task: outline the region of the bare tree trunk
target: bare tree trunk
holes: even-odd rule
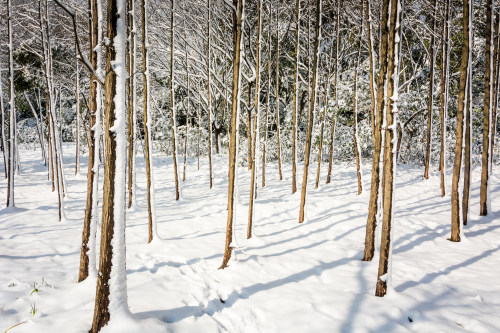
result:
[[[295,50],[294,73],[294,77],[293,98],[292,121],[292,193],[295,193],[297,190],[296,178],[297,160],[297,128],[298,124],[297,119],[297,110],[298,104],[297,102],[299,90],[298,83],[298,79],[300,52],[300,0],[296,0],[296,4],[295,19],[296,23],[295,36]]]
[[[460,67],[460,75],[458,100],[457,123],[457,129],[455,151],[455,156],[452,181],[451,200],[451,206],[452,210],[451,219],[451,236],[450,240],[454,242],[459,242],[461,239],[461,228],[459,188],[460,175],[462,164],[463,127],[464,119],[464,110],[466,106],[466,91],[468,78],[470,41],[469,29],[470,2],[469,0],[463,0],[463,36],[462,57]]]
[[[381,47],[387,46],[387,56],[385,60],[380,57],[380,62],[387,62],[387,95],[385,98],[387,105],[386,120],[388,129],[385,133],[384,161],[383,190],[383,209],[382,230],[380,250],[380,256],[376,290],[376,296],[382,297],[386,294],[388,285],[390,285],[391,274],[392,246],[391,246],[393,234],[392,227],[394,212],[393,202],[394,198],[394,189],[396,169],[396,159],[395,148],[397,145],[396,127],[398,110],[397,103],[397,98],[399,75],[398,71],[399,51],[398,43],[399,39],[398,33],[400,24],[400,0],[392,1],[384,0],[382,12],[383,17],[382,26],[383,31],[382,38],[388,38],[387,44],[382,43]]]
[[[276,108],[275,106],[276,117],[275,115],[276,121],[277,149],[278,159],[278,163],[279,179],[282,180],[281,155],[280,129],[279,101],[279,57],[280,59],[279,52],[279,37],[280,39],[279,32],[279,3],[276,3],[276,41],[277,39],[276,46],[276,59],[275,78],[276,82],[275,93]]]
[[[354,74],[353,100],[353,131],[354,145],[356,164],[356,170],[358,185],[358,195],[362,194],[363,186],[362,181],[361,160],[358,133],[358,119],[357,112],[358,114],[357,105],[357,85],[358,69],[360,60],[361,50],[361,43],[363,32],[363,2],[361,2],[361,21],[359,35],[358,48],[356,64]]]
[[[45,155],[44,146],[42,129],[41,128],[41,121],[36,112],[36,111],[27,94],[24,91],[24,96],[29,106],[36,121],[36,128],[42,152],[42,158],[44,161]]]
[[[268,54],[267,71],[267,79],[266,102],[266,108],[264,120],[264,131],[262,161],[262,187],[265,188],[265,174],[266,152],[266,145],[268,137],[268,115],[270,108],[270,91],[271,69],[271,29],[268,29],[268,49],[267,56]],[[271,6],[269,6],[269,26],[271,25],[272,19]]]
[[[179,192],[179,183],[178,176],[177,157],[176,134],[176,118],[175,101],[174,78],[174,14],[174,10],[175,0],[171,0],[171,26],[170,33],[171,37],[170,60],[170,100],[171,122],[172,146],[173,156],[174,172],[175,188],[175,192],[176,200],[179,200],[180,195]]]
[[[247,151],[248,161],[248,170],[252,170],[252,159],[253,161],[252,154],[252,122],[251,109],[252,111],[251,102],[252,104],[251,95],[251,88],[252,82],[248,82],[248,98],[247,119],[247,141],[248,147]]]
[[[472,94],[472,70],[473,69],[469,68],[468,76],[467,99],[467,105],[465,110],[464,123],[465,128],[464,149],[464,176],[462,206],[462,215],[463,225],[467,225],[468,220],[469,202],[470,186],[471,168],[471,164],[472,126],[472,100],[471,102]],[[472,55],[469,51],[469,63],[472,64]]]
[[[334,95],[334,99],[337,104],[337,87],[338,77],[339,69],[338,71],[339,53],[340,35],[339,31],[340,21],[340,12],[341,0],[337,0],[336,25],[335,63]],[[328,185],[331,181],[331,176],[333,164],[333,160],[335,131],[335,125],[336,123],[334,114],[332,117],[332,122],[330,134],[329,160],[328,172],[326,182]]]
[[[384,89],[387,78],[387,54],[388,34],[383,34],[381,42],[381,52],[379,56],[380,62],[380,66],[378,78],[375,86],[375,79],[373,61],[374,52],[373,48],[371,22],[371,16],[370,1],[366,0],[367,10],[368,45],[370,61],[370,79],[372,99],[373,119],[375,120],[374,135],[374,146],[372,166],[371,184],[368,216],[367,220],[364,255],[363,261],[372,261],[375,249],[375,232],[378,220],[377,220],[379,208],[379,198],[381,187],[381,176],[380,178],[381,164],[380,160],[382,149],[382,126],[384,119],[384,110],[386,106],[385,102]],[[387,26],[387,16],[384,16],[381,25]]]
[[[302,181],[301,201],[299,215],[299,223],[303,223],[305,216],[305,206],[307,186],[308,176],[308,170],[310,158],[312,141],[312,132],[314,120],[314,113],[316,105],[318,64],[320,55],[319,51],[321,22],[322,0],[316,0],[316,21],[315,30],[314,53],[314,58],[312,72],[313,70],[312,91],[311,102],[309,110],[308,124],[306,136],[306,142],[304,166],[303,183]]]
[[[8,177],[8,162],[7,164],[8,156],[8,152],[7,141],[5,137],[6,136],[5,127],[5,112],[3,100],[3,95],[1,75],[0,78],[0,101],[1,123],[1,136],[2,140],[1,143],[1,147],[3,155],[4,169],[5,179],[9,178]]]
[[[446,128],[448,113],[448,103],[449,81],[449,63],[450,59],[449,44],[449,24],[450,0],[446,0],[445,10],[446,12],[443,22],[443,36],[441,62],[441,84],[440,107],[440,125],[441,129],[440,162],[441,180],[440,184],[442,197],[444,197],[446,192],[445,180],[446,172]]]
[[[16,119],[15,100],[14,79],[13,40],[12,13],[12,5],[11,0],[7,0],[7,8],[8,12],[7,14],[8,42],[9,54],[8,52],[9,66],[9,134],[8,141],[9,145],[8,150],[8,182],[6,207],[15,207],[14,192],[14,176],[15,178],[14,170],[15,158],[14,154],[15,150],[15,125]]]
[[[242,43],[242,31],[244,24],[244,10],[245,0],[233,0],[233,5],[236,9],[236,12],[233,12],[233,30],[234,38],[233,73],[232,108],[230,134],[229,159],[228,204],[228,213],[226,235],[225,248],[223,260],[222,264],[219,269],[226,268],[231,257],[232,252],[233,220],[235,213],[235,194],[238,190],[236,185],[237,182],[238,139],[239,133],[238,134],[240,107],[241,83],[240,67]]]
[[[135,77],[136,63],[135,65],[136,49],[136,36],[135,13],[135,4],[134,0],[128,0],[128,30],[129,48],[128,52],[129,64],[128,69],[129,73],[128,120],[129,125],[128,130],[128,209],[135,205],[136,199],[136,161],[135,157],[136,153],[135,141],[137,117],[136,112],[136,98]]]
[[[211,88],[210,77],[211,43],[211,0],[207,0],[207,54],[207,98],[208,108],[207,113],[208,125],[208,147],[209,169],[209,183],[211,189],[213,185],[212,154],[212,127],[211,112],[212,108],[211,103]]]
[[[76,143],[75,152],[75,175],[79,174],[80,154],[80,143],[79,139],[80,119],[80,115],[79,92],[79,62],[76,58],[76,62],[75,85],[75,97],[76,103],[75,107],[76,111],[75,116],[76,120],[75,143]],[[75,41],[75,55],[77,54],[76,45]]]
[[[101,91],[95,73],[90,73],[89,130],[89,143],[86,205],[83,230],[82,233],[82,242],[79,273],[78,281],[80,282],[86,279],[89,275],[96,276],[96,236],[98,217],[98,198],[99,160],[101,125],[100,117],[102,101],[101,100]],[[102,63],[100,45],[102,34],[101,22],[102,16],[102,5],[100,0],[89,0],[89,6],[91,26],[89,30],[90,50],[90,62],[95,72],[103,73],[101,67]]]
[[[187,90],[186,94],[187,98],[186,109],[186,115],[185,132],[184,153],[183,172],[183,176],[182,180],[185,181],[186,177],[187,157],[188,138],[189,132],[189,120],[190,98],[190,82],[189,71],[188,52],[186,38],[186,20],[184,20],[184,36],[185,44],[184,42],[185,50],[186,72],[186,82]]]
[[[437,0],[434,0],[434,14],[432,17],[432,28],[430,46],[430,62],[429,85],[428,108],[427,131],[427,136],[425,164],[424,176],[425,180],[429,178],[430,157],[431,153],[432,129],[433,102],[434,102],[433,94],[434,92],[434,79],[435,57],[435,33],[436,21],[435,17],[437,13]]]
[[[483,119],[483,138],[482,161],[481,183],[480,192],[480,215],[485,217],[490,209],[489,186],[489,179],[491,171],[491,166],[490,159],[492,154],[491,147],[491,140],[492,130],[491,126],[492,122],[492,111],[494,92],[493,93],[494,83],[493,76],[494,62],[492,42],[494,43],[493,29],[494,21],[494,17],[493,0],[487,0],[486,5],[486,36],[485,59],[485,85]]]
[[[330,47],[330,53],[329,53],[326,73],[326,77],[324,85],[324,90],[323,111],[321,121],[320,138],[318,152],[318,165],[317,169],[316,178],[315,188],[317,189],[319,185],[320,174],[322,155],[323,143],[324,133],[324,129],[329,100],[329,92],[330,86],[329,82],[330,80],[330,76],[331,60],[333,51],[333,47]]]
[[[127,296],[125,245],[125,206],[126,190],[125,186],[126,174],[126,120],[127,116],[126,99],[126,70],[125,66],[127,49],[126,42],[126,0],[109,0],[108,5],[107,16],[108,20],[107,29],[107,35],[110,45],[106,50],[105,109],[105,127],[106,161],[104,173],[102,221],[101,241],[99,271],[97,282],[94,315],[90,333],[98,332],[109,322],[111,315],[118,313],[124,313],[128,312]],[[122,64],[115,67],[113,63]]]
[[[148,38],[146,9],[147,11],[146,2],[148,0],[141,0],[142,30],[142,56],[143,78],[143,111],[145,150],[146,175],[147,179],[146,183],[148,208],[148,244],[153,240],[153,236],[156,232],[155,196],[154,194],[153,177],[152,137],[151,132],[150,98],[149,94],[150,84]]]
[[[259,151],[259,120],[260,98],[260,49],[261,37],[262,21],[261,17],[262,7],[262,0],[257,0],[257,26],[256,49],[255,53],[256,55],[256,64],[255,73],[256,71],[254,102],[255,114],[254,112],[253,143],[252,159],[251,163],[252,167],[251,172],[250,199],[249,197],[249,214],[247,232],[247,239],[251,238],[252,234],[252,229],[254,217],[254,199],[256,196],[257,184],[256,186],[257,168],[257,155]]]
[[[500,13],[497,13],[496,18],[495,33],[496,37],[495,48],[494,55],[495,53],[495,60],[494,65],[495,71],[494,88],[493,107],[491,110],[492,115],[491,130],[491,145],[490,149],[491,153],[490,160],[491,167],[492,167],[495,141],[497,125],[497,119],[498,97],[500,89],[500,32],[499,34],[500,26]]]

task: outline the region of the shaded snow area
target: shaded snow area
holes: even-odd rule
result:
[[[214,158],[215,188],[210,191],[207,160],[203,158],[199,172],[194,158],[189,162],[181,200],[175,201],[172,159],[157,155],[154,161],[158,232],[161,238],[148,245],[147,214],[144,159],[138,158],[138,186],[137,207],[127,211],[126,241],[128,301],[132,316],[111,319],[104,332],[500,332],[500,178],[494,167],[491,190],[493,212],[487,217],[478,217],[480,170],[477,165],[473,172],[470,223],[465,229],[465,239],[460,243],[450,243],[450,198],[440,198],[439,173],[434,169],[429,180],[422,179],[423,168],[398,166],[393,261],[393,288],[385,298],[374,297],[378,257],[371,263],[361,262],[369,192],[358,197],[354,166],[335,165],[332,184],[324,185],[324,172],[321,187],[316,191],[312,180],[308,193],[306,222],[298,225],[299,193],[291,195],[291,165],[284,164],[284,180],[280,182],[276,166],[270,162],[267,167],[267,188],[259,188],[255,211],[254,239],[246,240],[250,172],[244,166],[239,169],[240,198],[236,220],[236,251],[227,269],[218,271],[223,255],[227,214],[227,155]],[[16,208],[0,210],[0,332],[21,322],[8,333],[35,332],[89,332],[93,315],[96,280],[77,282],[86,191],[86,175],[74,176],[74,145],[64,148],[67,188],[65,201],[67,222],[57,223],[57,193],[52,191],[38,151],[21,150],[22,175],[16,177]],[[0,198],[6,198],[6,183],[2,175]],[[86,172],[86,159],[82,158],[82,173]],[[299,165],[298,181],[302,180],[302,166]]]

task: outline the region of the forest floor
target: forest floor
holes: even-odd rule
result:
[[[161,238],[148,245],[147,212],[145,197],[145,175],[143,158],[138,159],[138,190],[137,207],[127,211],[127,277],[130,318],[110,321],[104,332],[500,332],[500,174],[498,165],[491,178],[492,212],[486,217],[478,217],[480,168],[473,169],[469,225],[464,228],[465,239],[459,243],[450,243],[450,197],[440,197],[439,174],[435,166],[429,180],[422,179],[423,167],[398,166],[395,203],[392,288],[384,299],[374,296],[378,264],[378,256],[371,262],[362,262],[369,191],[369,160],[365,165],[365,189],[361,196],[356,195],[357,187],[354,167],[343,164],[334,166],[332,184],[324,185],[327,165],[322,166],[322,181],[319,189],[314,189],[315,166],[311,171],[305,223],[298,224],[300,193],[291,194],[291,165],[284,164],[284,181],[279,181],[276,164],[267,164],[267,187],[258,189],[255,212],[254,237],[246,241],[250,173],[245,166],[239,169],[240,195],[235,222],[237,248],[228,268],[218,271],[223,255],[227,214],[227,156],[216,156],[214,162],[214,189],[209,189],[207,159],[203,159],[198,171],[195,158],[189,161],[181,199],[175,202],[172,159],[157,154],[154,161],[158,231]],[[95,293],[95,279],[77,283],[86,190],[86,157],[81,160],[81,175],[74,176],[74,146],[64,145],[67,192],[65,203],[67,220],[57,222],[57,193],[53,193],[38,151],[21,150],[22,175],[16,176],[16,208],[0,209],[0,332],[21,322],[8,333],[33,332],[88,332],[92,321]],[[0,198],[6,198],[6,181],[1,177]],[[298,178],[300,184],[303,169],[300,164]]]

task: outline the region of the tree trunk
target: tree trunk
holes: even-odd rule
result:
[[[257,26],[256,49],[255,53],[256,55],[256,69],[255,67],[256,75],[255,84],[254,105],[255,111],[254,115],[253,138],[253,146],[251,166],[252,166],[251,173],[250,195],[249,202],[249,214],[247,232],[247,239],[251,238],[252,234],[252,229],[254,217],[254,199],[256,195],[256,191],[257,187],[256,183],[257,167],[257,155],[259,151],[259,125],[260,93],[260,49],[261,37],[262,21],[261,17],[262,7],[262,0],[257,0]]]
[[[176,200],[179,200],[180,195],[179,192],[179,183],[178,176],[177,157],[176,134],[176,113],[175,106],[174,73],[174,10],[175,0],[171,0],[171,24],[170,35],[171,39],[170,56],[170,100],[171,126],[172,144],[173,160],[174,170],[175,190],[175,194]]]
[[[398,111],[397,104],[398,83],[399,77],[398,68],[399,50],[398,45],[399,39],[398,32],[400,24],[400,0],[392,1],[384,0],[382,12],[383,19],[381,28],[383,29],[382,39],[388,39],[387,43],[382,42],[380,47],[387,47],[387,55],[386,59],[380,58],[381,63],[387,62],[387,96],[384,97],[387,102],[386,116],[387,128],[385,132],[385,139],[383,173],[383,208],[382,229],[379,266],[376,288],[376,296],[382,297],[386,294],[388,285],[390,286],[391,273],[392,247],[392,225],[394,213],[393,203],[396,168],[396,159],[395,148],[397,144],[396,128]],[[379,82],[382,75],[382,71],[379,77]]]
[[[298,76],[299,68],[298,68],[300,56],[300,0],[296,0],[296,4],[295,19],[296,23],[295,36],[295,53],[294,70],[294,74],[293,81],[294,79],[293,96],[292,123],[292,194],[297,191],[296,177],[297,161],[297,118],[297,102],[299,90],[298,83]]]
[[[248,98],[247,119],[247,141],[248,147],[247,151],[248,161],[248,170],[252,170],[252,159],[253,161],[252,154],[252,122],[251,109],[252,111],[251,102],[252,104],[251,95],[251,90],[252,82],[248,82]]]
[[[266,108],[264,120],[264,131],[262,161],[262,188],[266,187],[265,186],[265,174],[266,152],[266,145],[268,137],[268,116],[270,108],[270,91],[271,85],[270,87],[271,73],[271,29],[268,29],[268,49],[267,56],[268,54],[267,71],[267,79],[266,102]],[[272,18],[271,7],[269,5],[269,27],[271,24]]]
[[[486,36],[485,59],[485,81],[483,119],[483,138],[482,161],[480,196],[480,215],[485,217],[490,209],[489,186],[489,179],[491,171],[491,165],[490,161],[491,155],[491,140],[492,130],[491,126],[492,122],[492,114],[491,110],[493,105],[493,100],[494,94],[493,90],[494,86],[493,82],[494,72],[493,73],[494,66],[493,49],[492,44],[494,40],[493,32],[494,18],[493,0],[487,0],[486,5]]]
[[[317,169],[316,178],[315,188],[317,189],[319,185],[320,174],[322,155],[323,142],[324,134],[324,129],[329,100],[329,92],[330,86],[329,82],[330,80],[330,76],[331,60],[333,51],[333,47],[330,47],[330,53],[329,53],[326,73],[326,77],[324,85],[324,90],[323,111],[321,121],[320,138],[318,150],[318,165]]]
[[[77,58],[76,61],[75,84],[75,99],[76,103],[75,108],[76,114],[75,112],[76,122],[75,139],[76,143],[75,152],[75,175],[79,174],[79,166],[80,162],[79,160],[80,154],[80,150],[79,131],[80,125],[79,121],[80,117],[79,91],[79,62]],[[77,54],[76,43],[75,44],[75,55]]]
[[[334,96],[335,103],[337,103],[337,89],[338,75],[339,71],[338,69],[339,53],[340,35],[339,31],[340,21],[340,12],[341,0],[337,0],[336,25],[335,63]],[[328,185],[331,181],[331,176],[333,164],[334,142],[335,126],[336,122],[335,119],[335,115],[332,115],[332,122],[330,134],[329,160],[329,164],[327,178],[326,182]]]
[[[128,118],[128,175],[128,209],[135,205],[136,197],[136,162],[135,158],[136,152],[135,142],[137,117],[136,114],[136,100],[135,77],[135,73],[136,67],[135,63],[136,49],[136,37],[135,14],[135,2],[132,0],[128,0],[128,30],[129,45],[128,56],[129,60],[128,69],[129,73]]]
[[[275,110],[276,114],[275,119],[276,117],[276,125],[277,145],[278,163],[279,179],[282,180],[281,155],[280,129],[279,101],[279,57],[280,59],[279,52],[279,37],[280,39],[279,32],[279,3],[276,3],[276,52],[276,58],[275,79],[276,83],[275,92],[275,99],[276,105]]]
[[[156,227],[155,200],[153,174],[153,159],[151,127],[150,102],[149,90],[150,84],[149,61],[149,53],[148,34],[146,10],[147,10],[146,3],[147,0],[141,0],[142,36],[142,57],[143,79],[143,111],[144,133],[144,137],[146,173],[147,180],[146,181],[148,212],[148,244],[153,240],[153,236],[157,234]]]
[[[299,223],[303,222],[305,218],[305,206],[307,186],[308,176],[308,169],[309,165],[312,141],[312,132],[314,120],[314,113],[316,105],[317,83],[318,66],[320,54],[319,50],[320,36],[321,20],[322,0],[316,0],[316,21],[315,30],[314,53],[314,58],[312,72],[313,70],[312,93],[309,111],[308,123],[306,137],[305,157],[304,164],[304,170],[301,195],[301,201],[299,215]]]
[[[444,197],[446,192],[446,187],[445,183],[446,177],[446,128],[448,113],[448,103],[449,81],[449,63],[450,59],[449,44],[449,24],[450,0],[446,0],[445,16],[443,20],[443,36],[441,60],[441,83],[440,106],[440,130],[441,134],[440,157],[440,162],[441,180],[440,184],[442,197]]]
[[[238,190],[236,185],[237,183],[237,175],[239,123],[240,108],[241,80],[240,72],[241,70],[240,64],[242,47],[242,31],[244,24],[244,10],[245,0],[233,0],[233,5],[236,9],[236,12],[233,12],[233,33],[234,37],[233,62],[233,76],[232,99],[232,108],[230,134],[229,159],[228,200],[228,213],[226,235],[225,248],[223,260],[222,264],[219,269],[226,268],[231,257],[232,251],[233,219],[235,215],[235,194]]]
[[[211,0],[207,0],[207,57],[207,105],[208,109],[207,112],[207,117],[208,121],[207,125],[208,133],[208,148],[209,170],[209,185],[211,189],[213,185],[212,164],[212,132],[211,109],[211,91],[210,74],[210,70],[211,38],[211,29],[210,25],[211,21]]]
[[[186,72],[186,88],[187,86],[186,99],[187,97],[186,109],[185,138],[184,145],[184,153],[183,172],[183,176],[182,180],[185,181],[186,177],[187,157],[188,138],[189,132],[189,120],[190,98],[189,100],[190,92],[190,83],[189,70],[188,55],[187,42],[184,43],[185,49]],[[184,20],[184,39],[186,42],[186,24],[186,20]]]
[[[434,79],[435,57],[435,51],[434,53],[435,45],[435,33],[436,21],[435,17],[437,13],[437,0],[434,0],[434,14],[432,17],[432,28],[430,46],[430,64],[429,83],[428,107],[427,130],[427,136],[425,164],[424,176],[425,180],[429,178],[430,157],[431,153],[432,129],[432,120],[434,97],[433,99],[434,87]]]
[[[78,281],[80,282],[86,279],[89,275],[96,276],[96,236],[98,217],[98,191],[99,167],[100,163],[99,159],[101,126],[100,113],[102,103],[101,98],[101,91],[94,72],[90,76],[89,142],[86,207],[82,235],[82,243],[79,274]],[[95,72],[102,74],[101,66],[102,64],[102,58],[99,46],[101,42],[102,34],[101,22],[102,14],[102,6],[100,0],[91,0],[89,3],[89,9],[91,17],[91,26],[89,30],[90,50],[90,62]]]
[[[126,174],[126,120],[127,116],[126,99],[126,81],[127,77],[125,65],[127,49],[126,38],[126,31],[125,0],[109,0],[108,5],[107,16],[108,20],[107,29],[107,37],[111,44],[106,49],[105,110],[105,129],[106,161],[104,173],[102,223],[99,271],[97,282],[94,315],[90,333],[97,333],[108,323],[112,315],[128,312],[127,297],[125,245],[125,206],[126,190],[125,186]],[[114,63],[122,66],[113,66]]]
[[[15,124],[16,120],[15,101],[14,78],[14,64],[13,55],[14,51],[13,47],[12,6],[11,0],[7,0],[7,5],[8,15],[7,19],[8,37],[8,45],[9,51],[8,55],[9,69],[9,115],[8,158],[8,175],[7,196],[6,207],[15,207],[14,192],[14,180],[15,176],[14,169],[15,162],[14,158],[15,146]]]
[[[460,200],[459,195],[459,185],[462,162],[463,129],[464,117],[464,110],[466,106],[466,91],[468,78],[470,42],[469,24],[470,6],[470,0],[464,0],[463,5],[463,36],[462,57],[460,67],[460,75],[458,100],[457,123],[457,129],[455,149],[455,156],[452,181],[451,200],[451,236],[450,240],[454,242],[459,242],[461,238]]]
[[[358,114],[357,105],[357,85],[358,69],[360,60],[361,50],[361,41],[363,33],[363,4],[361,1],[361,20],[359,36],[357,58],[354,73],[353,101],[353,133],[355,154],[356,164],[356,170],[358,185],[358,196],[362,193],[363,188],[362,179],[361,160],[358,133],[358,119],[357,112]]]
[[[381,52],[379,56],[380,62],[380,67],[376,85],[374,83],[375,78],[373,71],[373,49],[371,27],[371,18],[370,1],[366,0],[367,8],[368,44],[371,71],[370,80],[371,84],[373,117],[375,121],[374,133],[374,146],[372,166],[371,184],[368,216],[367,221],[364,253],[363,258],[364,261],[372,261],[375,249],[375,232],[378,220],[379,204],[379,197],[381,190],[381,180],[380,173],[381,169],[382,135],[382,126],[384,119],[384,110],[386,106],[385,102],[384,89],[387,78],[387,54],[388,34],[382,34],[381,47]],[[388,18],[385,14],[383,17],[382,26],[386,27]]]

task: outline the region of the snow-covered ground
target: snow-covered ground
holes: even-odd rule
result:
[[[291,165],[284,165],[284,181],[279,181],[276,166],[267,164],[267,187],[258,189],[254,238],[246,240],[246,231],[250,174],[244,166],[239,171],[241,197],[237,208],[236,231],[238,249],[227,269],[219,270],[224,249],[227,197],[227,156],[215,157],[215,189],[208,189],[208,167],[204,158],[198,172],[194,158],[188,165],[187,178],[182,185],[182,199],[175,202],[172,159],[157,155],[154,159],[158,230],[161,239],[148,245],[144,160],[138,159],[138,207],[127,212],[127,270],[128,298],[132,318],[114,321],[102,331],[111,332],[430,332],[500,332],[500,178],[498,172],[492,176],[493,212],[487,217],[479,217],[479,167],[473,172],[470,221],[462,243],[450,243],[450,198],[440,198],[439,173],[434,169],[429,181],[422,178],[423,168],[398,166],[393,267],[393,290],[384,298],[374,297],[378,258],[369,263],[361,262],[367,211],[370,165],[365,165],[365,193],[358,197],[354,166],[335,165],[332,184],[323,184],[327,168],[323,166],[323,179],[320,189],[314,190],[315,168],[311,173],[306,222],[298,224],[299,194],[291,195]],[[57,222],[57,194],[52,192],[38,151],[22,150],[22,175],[16,177],[16,208],[0,210],[0,332],[22,322],[8,332],[86,332],[90,329],[94,305],[95,281],[77,282],[86,191],[86,175],[74,176],[73,146],[66,145],[65,150],[67,193],[65,201],[67,222]],[[2,203],[6,197],[6,182],[2,176],[0,192]],[[82,162],[82,171],[86,172],[86,157]],[[299,182],[303,176],[299,167]]]

